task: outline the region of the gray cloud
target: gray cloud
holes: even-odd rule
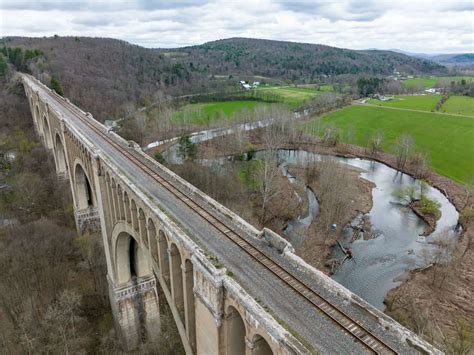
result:
[[[296,0],[188,0],[174,1],[169,0],[75,1],[48,1],[0,0],[0,33],[4,35],[43,36],[59,35],[111,37],[125,40],[148,47],[174,47],[190,45],[227,37],[250,37],[324,44],[333,46],[358,49],[371,48],[398,48],[414,52],[473,52],[473,1],[455,0],[434,2],[430,0],[400,0],[396,2],[385,0],[314,0],[310,1]]]

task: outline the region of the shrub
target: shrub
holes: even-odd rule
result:
[[[438,201],[431,199],[425,196],[422,196],[420,200],[420,211],[424,214],[431,214],[437,216],[440,212],[439,208],[440,209],[441,205]]]

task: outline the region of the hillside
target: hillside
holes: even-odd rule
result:
[[[439,63],[443,65],[467,65],[474,64],[474,53],[461,53],[459,54],[442,54],[431,57],[430,60]]]
[[[25,49],[39,49],[45,54],[36,61],[30,61],[28,65],[31,72],[45,83],[49,84],[51,74],[57,77],[63,88],[65,95],[101,119],[105,119],[110,116],[117,118],[125,111],[128,103],[143,105],[160,91],[169,94],[193,91],[193,88],[199,85],[201,75],[193,75],[178,64],[173,63],[163,55],[159,54],[152,50],[114,39],[73,37],[27,38],[14,37],[6,39],[7,47],[19,47]]]
[[[6,47],[34,50],[40,50],[41,56],[27,61],[24,67],[48,85],[53,74],[57,78],[63,89],[65,95],[89,111],[101,121],[109,117],[120,118],[129,108],[129,104],[142,106],[153,100],[160,94],[175,95],[210,91],[228,85],[235,87],[237,78],[260,76],[268,77],[273,80],[290,81],[301,83],[314,81],[325,75],[354,74],[366,73],[371,75],[390,74],[395,70],[408,73],[434,73],[443,71],[444,67],[431,62],[388,51],[356,51],[319,45],[265,40],[235,38],[211,42],[197,46],[174,49],[148,49],[119,40],[103,38],[71,37],[60,37],[38,38],[10,37],[3,40]]]
[[[157,50],[177,62],[185,64],[198,70],[205,68],[210,68],[214,75],[255,75],[273,78],[280,78],[300,82],[309,82],[322,75],[360,74],[383,75],[392,74],[394,70],[410,74],[431,73],[439,73],[445,70],[441,65],[425,60],[389,51],[368,50],[358,51],[337,48],[321,45],[269,40],[238,38],[232,38],[205,43],[201,45],[169,50],[162,49]]]

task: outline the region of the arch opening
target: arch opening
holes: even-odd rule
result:
[[[256,355],[273,355],[273,352],[267,341],[261,336],[259,335],[255,335],[252,340],[254,346],[253,350],[253,354]]]
[[[163,231],[160,229],[158,238],[159,260],[160,273],[165,282],[165,283],[170,291],[170,266],[168,250],[168,244],[167,239]]]
[[[146,218],[144,213],[142,209],[140,207],[138,210],[138,231],[142,242],[148,249],[148,235],[146,225]]]
[[[226,317],[227,329],[226,334],[228,354],[231,355],[236,355],[245,354],[246,345],[245,341],[246,331],[244,322],[239,312],[234,307],[230,306],[227,313]]]
[[[55,139],[55,148],[54,153],[55,151],[57,169],[58,173],[65,173],[67,170],[67,162],[64,147],[60,138],[59,134],[56,134]]]
[[[195,351],[196,337],[195,310],[194,288],[193,265],[190,259],[186,259],[184,266],[184,275],[183,286],[185,293],[185,327],[188,338],[192,347]]]
[[[39,107],[40,106],[36,105],[34,111],[34,118],[38,127],[39,132],[42,133],[43,133],[42,123],[41,121]]]
[[[45,144],[47,148],[51,149],[53,148],[51,134],[49,124],[47,119],[45,115],[43,118],[43,129]]]
[[[93,197],[92,189],[88,178],[84,170],[80,164],[76,164],[75,173],[74,179],[75,183],[76,201],[77,207],[80,210],[95,206],[95,203]]]
[[[122,232],[118,235],[116,247],[116,260],[118,284],[124,284],[139,278],[150,276],[152,273],[146,253],[139,245],[135,238],[126,232]]]
[[[154,223],[152,219],[150,218],[149,217],[147,226],[148,230],[148,238],[150,247],[151,255],[154,261],[159,264],[159,256],[157,239],[156,228]]]
[[[182,321],[184,321],[184,309],[183,288],[182,263],[181,256],[179,250],[175,244],[172,244],[170,250],[170,261],[171,277],[172,295],[173,301],[177,309]]]

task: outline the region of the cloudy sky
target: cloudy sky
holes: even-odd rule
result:
[[[81,1],[5,0],[0,0],[0,36],[48,36],[57,35],[108,37],[118,38],[147,47],[175,47],[199,44],[213,40],[231,37],[250,37],[324,44],[339,47],[358,49],[376,48],[385,49],[396,48],[413,52],[437,53],[474,52],[474,0],[275,0],[149,0],[123,1],[85,0]]]

